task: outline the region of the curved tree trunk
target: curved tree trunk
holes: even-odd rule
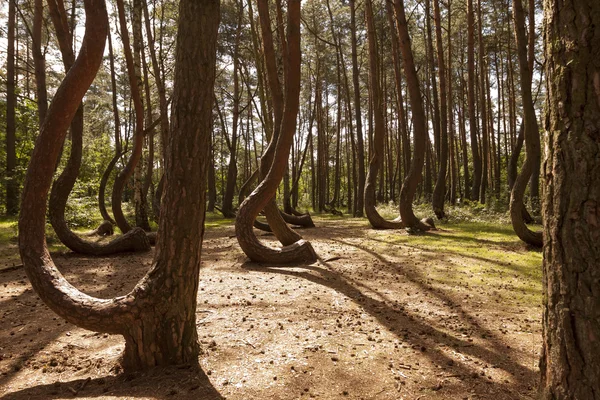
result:
[[[82,159],[84,119],[83,110],[83,104],[80,104],[71,120],[71,150],[67,164],[61,174],[52,186],[49,202],[49,220],[61,242],[74,252],[93,255],[104,255],[127,251],[146,251],[150,249],[150,245],[146,237],[141,237],[140,232],[134,232],[117,238],[105,245],[85,241],[70,230],[65,220],[65,209],[71,192],[78,177]],[[67,28],[67,13],[60,3],[52,1],[48,4],[50,12],[60,45],[64,66],[67,73],[70,71],[75,61],[74,53],[72,47],[72,36]]]
[[[395,0],[396,20],[396,27],[400,41],[400,49],[402,53],[404,70],[406,77],[409,95],[412,109],[413,119],[414,151],[410,169],[403,183],[400,194],[400,216],[404,224],[412,229],[427,230],[431,228],[430,224],[422,222],[414,215],[413,206],[413,200],[417,190],[417,187],[422,178],[422,172],[425,159],[425,154],[427,142],[427,138],[426,121],[420,89],[413,56],[404,7],[403,0]]]
[[[544,226],[544,259],[543,268],[544,308],[542,320],[543,326],[543,348],[540,361],[541,378],[540,391],[542,400],[585,399],[600,399],[600,293],[599,289],[600,273],[600,68],[598,61],[600,50],[600,3],[595,0],[560,3],[544,0],[547,104],[547,150],[544,172],[545,183],[543,208]]]
[[[369,80],[370,92],[373,105],[373,109],[375,126],[373,138],[371,156],[364,191],[364,207],[366,216],[373,228],[378,229],[401,229],[405,227],[403,221],[387,221],[380,215],[376,209],[376,191],[377,179],[381,165],[384,159],[384,139],[385,131],[383,111],[383,101],[380,90],[379,69],[379,58],[377,46],[377,39],[373,17],[372,0],[365,0],[365,16],[367,27],[367,34],[369,54]]]
[[[123,361],[125,368],[131,370],[185,363],[197,364],[199,350],[196,327],[196,301],[201,248],[204,226],[205,182],[207,163],[197,160],[207,160],[216,58],[216,40],[219,17],[219,2],[212,0],[181,0],[179,10],[179,25],[173,103],[173,121],[166,163],[165,205],[160,223],[161,234],[152,269],[128,295],[110,299],[98,299],[84,294],[71,285],[55,267],[45,242],[45,221],[46,201],[56,161],[69,124],[101,63],[108,25],[105,3],[101,0],[85,0],[86,28],[80,55],[56,93],[35,146],[27,173],[22,198],[22,211],[19,221],[19,249],[26,273],[39,296],[52,310],[68,321],[86,329],[123,335],[126,342]]]
[[[143,107],[135,70],[124,7],[123,0],[116,0],[118,11],[120,28],[122,41],[126,62],[130,89],[135,111],[135,131],[133,137],[133,148],[130,158],[125,166],[114,181],[111,201],[114,218],[120,230],[125,233],[131,230],[131,226],[125,217],[122,210],[122,196],[126,182],[134,172],[135,168],[140,160],[142,155],[144,135],[144,122]]]
[[[296,127],[296,119],[299,107],[300,77],[300,0],[288,0],[287,35],[287,49],[288,53],[284,60],[287,65],[285,69],[285,100],[284,107],[279,117],[275,111],[276,128],[269,146],[275,150],[270,167],[263,180],[259,185],[241,205],[236,220],[236,235],[242,249],[253,261],[269,263],[285,263],[314,260],[316,256],[312,247],[309,243],[299,238],[291,243],[285,243],[275,230],[277,227],[269,217],[269,213],[276,212],[278,217],[281,218],[274,200],[274,195],[281,181],[288,159]],[[264,209],[270,226],[284,246],[282,249],[276,249],[263,245],[256,237],[252,229],[253,224],[259,212]],[[272,38],[270,41],[270,20],[266,1],[262,0],[258,2],[265,47],[272,46]],[[268,79],[272,82],[278,78],[270,72]],[[277,90],[276,84],[271,83],[272,92]],[[267,158],[265,153],[261,162]]]
[[[515,32],[517,43],[517,47],[524,114],[524,126],[526,150],[526,158],[521,172],[516,179],[511,193],[510,206],[510,214],[513,227],[517,236],[526,243],[540,248],[543,243],[542,232],[534,232],[527,227],[523,218],[524,205],[523,200],[527,184],[534,170],[536,158],[539,158],[541,153],[538,126],[534,108],[531,90],[531,75],[527,55],[524,14],[521,0],[513,0],[513,14],[515,22]]]
[[[110,215],[107,210],[105,202],[105,195],[107,183],[111,173],[119,159],[122,154],[116,154],[111,160],[107,166],[100,180],[98,198],[100,212],[104,220],[111,222],[114,226],[116,223]]]

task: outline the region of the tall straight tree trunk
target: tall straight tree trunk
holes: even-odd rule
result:
[[[547,150],[544,172],[545,183],[543,208],[544,226],[543,272],[544,306],[542,321],[543,327],[543,348],[540,361],[541,381],[541,399],[585,399],[596,400],[600,398],[600,312],[600,231],[599,226],[600,200],[600,68],[598,61],[600,50],[600,3],[594,0],[585,0],[569,3],[544,0],[544,25],[547,96]]]
[[[357,204],[354,215],[356,217],[362,217],[364,208],[364,190],[366,178],[365,163],[365,155],[363,135],[362,122],[361,102],[359,78],[357,42],[356,27],[356,4],[355,0],[349,0],[351,15],[351,35],[353,83],[354,95],[354,107],[356,128],[357,140],[357,155],[358,169]]]
[[[479,197],[480,204],[485,204],[486,200],[486,192],[488,184],[489,152],[488,123],[486,93],[488,86],[486,80],[487,70],[484,55],[486,51],[483,42],[483,30],[482,5],[481,0],[478,0],[478,62],[480,83],[479,98],[479,107],[481,119],[481,134],[482,142],[481,153],[482,157],[481,164],[481,183]]]
[[[34,13],[32,39],[32,52],[34,61],[36,85],[36,98],[38,109],[39,126],[41,127],[45,118],[47,112],[48,104],[46,82],[46,66],[44,54],[42,52],[42,42],[43,14],[43,0],[35,0],[34,5]]]
[[[468,89],[468,101],[469,123],[471,146],[473,162],[473,179],[470,200],[479,201],[482,173],[482,165],[481,156],[479,151],[475,104],[475,82],[474,37],[475,33],[474,12],[473,0],[467,0],[467,20],[468,26],[467,37]]]
[[[6,179],[5,183],[6,201],[6,214],[12,216],[18,214],[18,187],[15,176],[16,160],[16,103],[15,80],[16,69],[15,68],[15,46],[16,8],[15,1],[10,0],[8,4],[7,65],[6,76],[7,74],[6,89],[6,136],[5,140],[6,152]]]
[[[242,18],[243,14],[241,6],[238,6],[238,18],[234,48],[232,56],[233,60],[233,98],[232,121],[232,131],[229,152],[229,161],[227,171],[227,177],[225,190],[223,198],[222,210],[225,218],[233,218],[236,214],[233,208],[233,201],[237,180],[238,171],[237,167],[238,137],[238,131],[240,116],[240,99],[241,101],[239,78],[239,50],[241,37],[242,23]]]
[[[142,95],[144,91],[144,85],[142,77],[142,68],[143,46],[144,48],[142,33],[142,4],[141,0],[134,0],[132,14],[133,46],[133,56],[136,81],[142,107],[142,121],[145,121],[147,126],[152,123],[146,117],[150,104],[145,104]],[[134,194],[135,216],[136,226],[140,227],[146,231],[151,231],[148,218],[148,211],[147,196],[144,190],[144,180],[145,164],[151,160],[142,158],[138,163],[134,171]],[[136,116],[136,125],[140,119]]]
[[[447,100],[447,94],[446,67],[444,61],[444,55],[440,9],[439,4],[439,0],[433,0],[434,6],[434,13],[436,36],[437,58],[438,69],[439,73],[441,110],[440,115],[441,122],[439,152],[439,169],[432,200],[433,209],[438,219],[445,218],[444,205],[446,190],[446,179],[448,159],[448,124],[447,117],[448,113]]]

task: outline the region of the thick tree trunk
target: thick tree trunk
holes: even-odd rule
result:
[[[69,284],[56,268],[46,246],[44,229],[47,194],[66,130],[101,63],[108,26],[108,20],[104,2],[100,0],[85,0],[86,18],[86,31],[79,57],[56,93],[36,144],[27,173],[19,222],[19,247],[25,270],[34,288],[45,303],[63,318],[86,329],[124,335],[126,343],[123,362],[126,369],[144,369],[159,365],[190,363],[196,364],[199,351],[196,328],[196,301],[204,218],[206,163],[213,96],[212,91],[215,74],[216,40],[219,17],[219,5],[217,1],[181,0],[179,10],[179,25],[174,86],[173,121],[166,167],[165,204],[159,228],[161,232],[152,269],[129,295],[107,300],[90,297]]]
[[[543,315],[543,348],[540,365],[541,375],[541,394],[543,399],[600,399],[600,263],[600,68],[598,62],[600,51],[600,3],[594,0],[566,3],[544,0],[545,30],[546,79],[548,100],[546,129],[548,141],[544,172],[545,182],[543,210],[544,228],[543,298],[545,305]]]
[[[285,96],[281,95],[285,100],[280,116],[275,111],[275,121],[281,123],[275,125],[275,130],[270,145],[273,149],[274,153],[270,167],[263,180],[259,185],[241,205],[236,220],[236,236],[243,251],[252,261],[271,263],[285,263],[301,261],[313,261],[316,257],[311,244],[299,238],[290,244],[283,243],[282,238],[276,234],[278,238],[285,246],[281,249],[276,249],[263,245],[256,237],[252,229],[253,224],[260,211],[265,209],[270,226],[275,231],[276,227],[269,218],[270,209],[274,207],[278,217],[281,218],[273,199],[278,186],[281,181],[288,159],[296,127],[296,119],[299,107],[300,75],[300,0],[288,0],[287,31],[287,47],[288,53],[284,60],[287,65],[285,79]],[[266,1],[258,1],[265,48],[272,46],[272,38],[270,34],[270,20]],[[268,73],[272,92],[278,88],[277,74]]]
[[[486,92],[489,90],[486,81],[487,70],[484,55],[486,52],[483,42],[483,25],[481,0],[478,0],[478,52],[479,94],[479,105],[481,121],[481,137],[482,141],[481,148],[481,182],[479,196],[479,200],[481,204],[485,204],[486,200],[486,192],[488,184],[489,152],[488,121],[486,96]]]
[[[539,132],[533,104],[531,89],[531,72],[528,65],[524,16],[521,0],[513,0],[513,14],[515,21],[515,33],[517,41],[517,47],[524,114],[524,123],[526,151],[526,157],[521,172],[516,179],[511,193],[510,206],[510,214],[513,227],[520,239],[533,246],[541,247],[543,243],[542,232],[534,232],[527,227],[523,218],[523,200],[526,187],[535,166],[535,160],[541,155]]]

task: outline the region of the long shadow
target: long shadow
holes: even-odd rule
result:
[[[496,264],[528,278],[535,278],[534,272],[527,272],[514,263],[503,261],[496,259],[492,259],[472,254],[466,254],[455,250],[447,249],[443,249],[443,256],[440,256],[437,252],[434,257],[440,260],[446,260],[448,255],[464,258],[468,258],[491,264]],[[421,251],[433,252],[433,250],[428,248],[424,248],[417,245],[413,245],[406,243],[393,242],[375,238],[368,238],[370,240],[394,246],[401,246]],[[348,242],[339,242],[349,245],[359,248],[358,245]],[[377,254],[376,252],[371,254]]]
[[[139,398],[197,400],[220,400],[224,398],[212,384],[206,375],[200,368],[187,366],[175,366],[177,367],[158,368],[145,373],[127,374],[101,377],[93,379],[79,379],[52,384],[39,385],[4,395],[0,399],[5,400],[44,400],[70,398],[76,398],[82,396],[89,398],[112,396],[110,397]]]
[[[12,352],[11,358],[5,361],[3,366],[4,372],[0,377],[0,387],[7,385],[17,376],[26,364],[58,339],[64,332],[75,328],[75,326],[67,323],[47,308],[32,289],[23,269],[0,274],[0,285],[18,288],[20,293],[0,300],[0,312],[2,328],[0,332],[0,346],[5,354]],[[105,257],[97,257],[83,256],[72,253],[52,255],[59,269],[76,286],[86,286],[84,292],[94,296],[109,298],[121,294],[134,286],[149,267],[134,253],[126,253]],[[98,262],[105,262],[111,270],[106,274],[99,273]],[[128,256],[134,256],[138,261],[132,265]]]
[[[251,271],[267,272],[303,278],[313,283],[328,287],[348,297],[399,338],[417,348],[424,350],[422,354],[427,357],[435,364],[446,366],[456,375],[464,379],[470,378],[476,379],[476,372],[463,363],[457,363],[440,349],[440,344],[460,353],[464,353],[483,360],[488,364],[498,366],[509,373],[514,377],[516,384],[498,383],[495,384],[515,390],[521,391],[533,382],[537,376],[533,371],[511,360],[506,356],[507,346],[500,343],[493,339],[492,332],[478,328],[492,338],[487,341],[492,342],[493,351],[468,341],[451,336],[435,327],[408,311],[401,305],[394,307],[389,305],[390,301],[382,294],[377,294],[384,300],[378,300],[366,295],[357,288],[358,284],[352,279],[339,272],[334,271],[332,266],[325,262],[319,261],[325,268],[312,265],[304,265],[300,267],[303,271],[292,271],[275,267],[269,267],[247,262],[241,267]],[[470,324],[468,314],[449,297],[418,281],[417,277],[409,274],[407,277],[448,304],[453,308],[459,309],[463,320]],[[389,262],[379,255],[354,244],[349,244],[376,256],[381,261],[389,265]]]

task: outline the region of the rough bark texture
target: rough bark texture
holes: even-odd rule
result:
[[[548,137],[544,174],[545,184],[543,208],[544,225],[544,249],[543,282],[545,308],[543,315],[543,348],[540,365],[541,373],[541,393],[543,399],[600,399],[600,264],[600,3],[595,0],[584,0],[576,2],[561,2],[544,0],[545,28],[545,43],[548,101],[546,130]]]
[[[510,206],[511,221],[516,234],[524,242],[537,247],[541,247],[543,241],[542,232],[534,232],[527,227],[523,218],[524,205],[523,200],[526,188],[535,166],[535,160],[540,157],[541,151],[537,120],[535,114],[531,89],[531,74],[527,57],[524,13],[521,0],[513,0],[513,14],[515,22],[515,33],[517,41],[517,48],[524,115],[524,126],[526,150],[526,156],[521,173],[517,176],[511,193]]]
[[[254,261],[270,263],[285,263],[314,260],[316,256],[312,247],[309,243],[299,238],[290,243],[284,243],[276,231],[276,227],[269,218],[269,213],[275,211],[280,219],[279,212],[274,201],[274,196],[283,176],[288,159],[296,127],[296,119],[299,107],[300,77],[300,0],[288,0],[287,35],[287,53],[283,61],[287,63],[285,78],[285,99],[280,119],[275,111],[275,122],[279,121],[280,125],[275,125],[275,129],[279,134],[274,133],[272,143],[275,139],[274,153],[273,160],[263,180],[259,185],[241,205],[236,220],[236,234],[241,248],[250,259]],[[263,245],[256,237],[252,229],[255,220],[259,212],[264,209],[270,226],[284,246],[282,249],[276,249]],[[261,25],[263,29],[263,38],[266,46],[269,42],[264,38],[265,28],[270,31],[270,20],[264,8],[266,2],[259,1],[259,11],[261,15]],[[268,74],[271,81],[271,89],[278,86],[273,82],[276,76]]]
[[[169,364],[197,363],[198,351],[195,311],[201,248],[204,225],[205,183],[216,58],[216,40],[219,17],[219,1],[181,0],[179,9],[179,26],[174,87],[173,120],[166,166],[165,205],[160,223],[160,235],[152,269],[128,295],[107,300],[90,297],[69,284],[56,268],[45,244],[45,221],[46,201],[56,161],[68,127],[86,91],[92,82],[101,62],[108,28],[108,20],[104,0],[85,0],[86,28],[80,55],[56,93],[37,141],[26,176],[19,227],[19,247],[25,270],[41,299],[55,312],[70,322],[89,330],[119,334],[125,336],[124,366],[129,369],[140,369]]]

